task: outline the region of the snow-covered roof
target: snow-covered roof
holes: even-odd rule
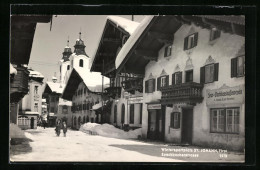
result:
[[[17,70],[14,68],[12,64],[10,64],[10,74],[15,74],[16,75],[17,74]]]
[[[61,105],[72,106],[72,102],[61,98],[59,98],[59,104],[57,105]]]
[[[47,108],[47,106],[46,105],[42,105],[42,108]]]
[[[44,76],[39,72],[34,70],[28,69],[30,73],[29,72],[29,77],[35,77],[40,78],[44,78]]]
[[[82,79],[84,83],[88,88],[90,91],[95,92],[101,92],[102,90],[102,77],[101,73],[97,72],[90,72],[90,70],[85,68],[86,69],[79,67],[77,67],[73,69],[79,74],[79,75]],[[109,79],[105,77],[104,78],[104,84],[105,84],[109,83]]]
[[[124,30],[130,34],[132,34],[138,26],[139,24],[139,22],[137,22],[124,18],[116,16],[109,16],[108,15],[107,20],[109,20],[116,24],[118,28],[118,26],[119,26],[124,29]]]
[[[140,23],[138,22],[133,21],[128,19],[117,16],[109,16],[108,15],[107,20],[109,20],[119,27],[123,29],[131,35],[137,28],[138,27]],[[95,58],[95,54],[97,53],[99,46],[100,41],[101,43],[102,35],[104,34],[106,22],[104,25],[104,27],[103,31],[100,35],[100,37],[93,57],[90,57],[89,66],[91,68]]]
[[[50,82],[51,81],[47,82],[46,83],[46,87],[48,85],[50,88],[52,92],[60,93],[60,95],[63,91],[65,86],[65,84]]]
[[[129,52],[133,46],[142,34],[143,32],[152,20],[155,17],[153,16],[146,16],[139,25],[128,39],[118,54],[115,63],[116,69],[118,68],[125,58],[126,56]]]
[[[39,112],[36,112],[26,111],[25,114],[32,115],[39,114]]]
[[[102,103],[100,101],[100,103],[93,105],[92,110],[96,110],[102,107]]]

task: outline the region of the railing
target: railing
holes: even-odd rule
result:
[[[161,99],[161,103],[165,104],[169,104],[181,102],[185,102],[187,103],[194,104],[202,102],[203,99],[202,94],[203,84],[201,84],[193,82],[188,82],[190,83],[185,83],[177,85],[173,85],[161,88],[162,95]]]
[[[129,78],[126,80],[122,82],[122,87],[123,87],[125,91],[132,93],[134,93],[136,91],[143,92],[143,78],[137,77],[133,77],[135,78]]]
[[[105,89],[105,92],[107,96],[114,98],[117,96],[120,97],[121,93],[121,87],[109,87]]]

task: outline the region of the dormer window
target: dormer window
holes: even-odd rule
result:
[[[172,45],[167,45],[165,48],[164,57],[167,57],[171,55]]]
[[[80,59],[79,64],[80,67],[83,67],[83,59]]]
[[[198,37],[198,33],[195,33],[190,35],[186,37],[185,36],[184,43],[184,50],[188,50],[196,46],[197,46]]]
[[[221,33],[221,31],[215,28],[212,28],[210,34],[210,41],[216,40],[216,39],[220,37]]]

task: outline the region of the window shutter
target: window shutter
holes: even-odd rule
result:
[[[198,38],[198,33],[199,32],[195,33],[194,38],[194,47],[197,46]]]
[[[155,90],[155,79],[153,79],[153,93]]]
[[[188,37],[185,37],[184,42],[184,50],[187,50],[188,42]]]
[[[169,75],[167,75],[166,78],[166,87],[169,86]]]
[[[145,93],[148,93],[148,81],[145,81]]]
[[[164,57],[168,57],[167,56],[168,45],[167,47],[166,45],[164,53]]]
[[[179,78],[180,80],[180,84],[182,84],[182,72],[180,72],[180,77]]]
[[[172,76],[172,85],[175,85],[175,73],[173,73]]]
[[[218,77],[219,67],[219,63],[215,63],[214,66],[214,81],[218,81]]]
[[[206,66],[200,68],[200,82],[201,84],[205,83],[205,67]]]
[[[237,58],[232,58],[231,61],[231,78],[236,77],[237,77]]]
[[[159,91],[160,90],[161,78],[160,76],[158,79],[157,77],[157,91]]]

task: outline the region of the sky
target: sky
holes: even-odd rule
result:
[[[29,62],[28,67],[34,70],[38,71],[44,75],[44,82],[49,81],[50,82],[56,71],[56,77],[59,78],[59,62],[62,58],[62,53],[67,43],[69,37],[69,45],[74,52],[74,46],[76,41],[79,37],[79,33],[81,30],[81,39],[83,40],[86,47],[85,50],[89,57],[93,57],[97,48],[98,44],[106,22],[107,15],[56,15],[53,16],[52,27],[50,23],[38,23],[36,27],[32,48]],[[134,21],[141,22],[145,15],[134,15]],[[133,16],[129,15],[118,15],[131,20]]]

